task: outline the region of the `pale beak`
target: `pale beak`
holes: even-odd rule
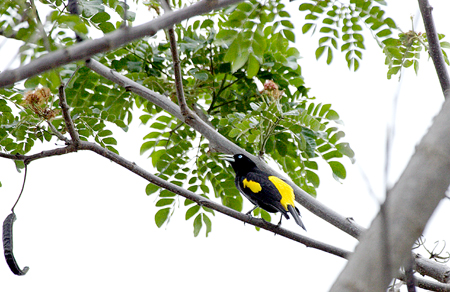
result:
[[[234,157],[232,156],[234,155],[228,154],[219,154],[219,158],[223,160],[227,161],[231,163],[234,163],[235,161]]]

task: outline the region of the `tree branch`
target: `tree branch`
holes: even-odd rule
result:
[[[76,130],[70,115],[69,108],[66,98],[65,93],[65,85],[61,84],[59,88],[59,105],[60,105],[67,130],[71,136],[72,142],[74,145],[76,149],[79,144],[80,140],[77,130],[76,132]]]
[[[256,218],[237,211],[208,199],[202,196],[187,190],[179,186],[166,181],[159,177],[150,173],[133,162],[127,160],[121,156],[102,147],[95,143],[83,141],[79,141],[78,149],[72,144],[63,148],[59,148],[45,151],[32,155],[17,155],[0,153],[0,157],[15,160],[21,160],[27,163],[43,158],[70,153],[79,150],[88,150],[108,159],[132,172],[137,175],[158,186],[195,202],[199,205],[204,206],[223,214],[254,226],[261,228],[305,245],[305,246],[320,250],[344,258],[350,257],[350,252],[332,245],[315,240],[291,231],[282,227],[268,222],[260,218]]]
[[[385,202],[382,207],[385,211],[385,216],[379,212],[368,231],[364,233],[357,248],[330,291],[366,291],[368,286],[373,291],[385,291],[389,283],[397,274],[399,269],[411,255],[411,247],[424,230],[425,226],[441,199],[445,198],[445,193],[450,183],[450,129],[450,99],[447,98],[440,112],[435,118],[433,124],[416,149],[405,170],[395,186],[390,190]],[[387,251],[391,267],[387,274],[383,272],[383,234],[386,234],[388,250]],[[385,226],[389,227],[387,231]]]
[[[147,88],[112,70],[95,60],[91,60],[85,65],[102,76],[135,93],[165,110],[183,122],[181,113],[177,105],[165,97],[152,91]],[[296,197],[296,201],[313,213],[321,218],[354,237],[358,237],[364,229],[353,221],[348,218],[342,216],[317,200],[294,184],[289,180],[286,181],[293,187]],[[255,163],[266,172],[282,177],[278,172],[271,168],[264,162],[233,143],[212,128],[195,114],[192,114],[193,118],[185,121],[185,122],[209,140],[215,151],[230,154],[242,153],[252,158]]]
[[[203,0],[185,8],[174,12],[166,13],[156,19],[135,27],[124,27],[107,34],[101,38],[93,40],[86,40],[70,47],[54,51],[32,61],[28,64],[12,70],[5,70],[0,75],[0,87],[4,87],[29,77],[34,76],[57,67],[80,60],[85,60],[96,54],[109,51],[146,36],[153,36],[159,30],[163,29],[187,19],[202,14],[236,3],[244,0]]]
[[[172,56],[174,72],[176,90],[178,103],[181,113],[184,118],[188,118],[191,112],[187,105],[184,94],[183,85],[183,81],[181,71],[179,55],[178,54],[177,43],[173,27],[173,25],[168,28],[168,33],[170,44]],[[166,0],[160,0],[161,5],[166,13],[168,13],[172,11],[171,7]]]
[[[137,94],[162,108],[182,121],[182,116],[180,111],[176,104],[175,104],[164,96],[150,90],[145,87],[110,69],[94,60],[91,60],[87,66],[104,77]],[[354,237],[358,237],[365,229],[356,224],[353,220],[344,217],[321,203],[292,183],[290,183],[295,191],[296,197],[296,201],[304,206],[313,213],[328,222]],[[281,175],[269,167],[264,162],[248,153],[217,132],[195,115],[196,118],[186,121],[189,125],[207,138],[213,144],[218,145],[218,151],[226,153],[244,153],[250,157],[252,157],[259,167],[270,173]]]
[[[449,292],[450,290],[450,286],[449,284],[445,284],[421,278],[414,276],[415,285],[420,288],[425,289],[431,291],[445,292]],[[406,277],[404,272],[401,272],[397,277],[397,279],[404,281],[406,281]]]
[[[129,161],[117,154],[94,143],[82,141],[81,140],[79,148],[81,150],[90,150],[118,164],[145,179],[151,183],[195,202],[201,206],[204,206],[231,217],[246,223],[253,225],[298,242],[310,247],[330,253],[340,257],[347,258],[350,254],[350,252],[316,240],[307,237],[293,232],[274,224],[267,222],[262,219],[253,217],[237,211],[208,199],[202,196],[187,190],[179,186],[166,181],[159,177],[148,172],[134,163]]]
[[[450,283],[450,268],[446,265],[438,263],[435,261],[426,258],[419,254],[415,254],[415,269],[419,274],[428,276],[433,278],[437,280],[442,283]]]
[[[181,73],[180,62],[177,47],[177,43],[173,27],[172,25],[168,30],[169,37],[171,50],[172,54],[174,73],[176,90],[179,108],[183,117],[187,118],[190,113],[191,112],[186,103],[183,87],[183,81]],[[165,3],[164,7],[166,6],[169,7],[165,0],[161,0],[161,3]],[[170,8],[165,8],[166,12],[170,12]]]
[[[433,7],[429,4],[428,0],[418,0],[420,9],[424,23],[424,24],[429,45],[429,52],[434,64],[440,83],[444,95],[446,95],[448,90],[450,92],[450,79],[441,49],[433,18],[432,13]]]
[[[13,160],[20,160],[26,162],[24,163],[29,163],[35,160],[43,158],[62,155],[67,154],[72,152],[76,152],[76,149],[73,144],[71,144],[67,146],[62,148],[58,148],[50,150],[46,150],[36,154],[31,155],[13,154],[4,153],[0,152],[0,157]]]

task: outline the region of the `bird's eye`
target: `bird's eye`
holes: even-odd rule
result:
[[[242,155],[238,155],[238,157],[240,160],[243,156]]]

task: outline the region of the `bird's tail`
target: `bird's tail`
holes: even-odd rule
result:
[[[296,223],[306,231],[306,229],[300,217],[300,213],[298,209],[296,207],[289,204],[287,205],[288,209],[288,210],[292,215]]]

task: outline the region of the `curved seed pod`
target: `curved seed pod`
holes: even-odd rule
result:
[[[29,268],[27,265],[24,269],[20,269],[15,259],[13,252],[13,224],[16,219],[16,214],[13,212],[7,216],[3,223],[3,243],[4,253],[6,261],[12,272],[16,275],[24,275],[28,272]]]

